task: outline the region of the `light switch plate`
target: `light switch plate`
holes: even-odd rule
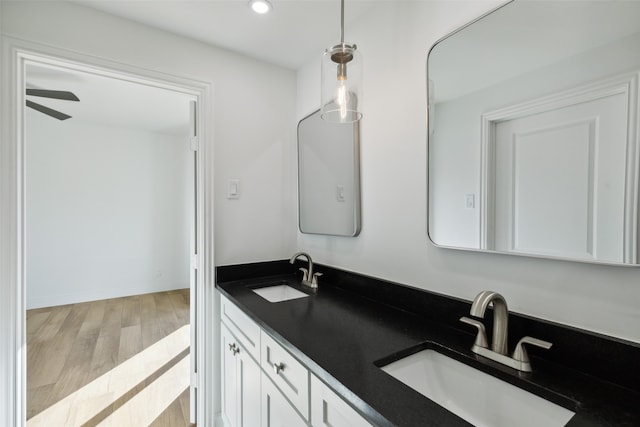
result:
[[[227,190],[227,198],[230,199],[239,199],[240,195],[240,180],[236,179],[228,179]]]
[[[475,207],[475,195],[473,194],[466,194],[465,197],[465,208],[468,209],[474,209]]]

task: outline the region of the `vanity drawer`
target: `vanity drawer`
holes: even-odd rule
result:
[[[270,336],[263,331],[261,338],[262,347],[261,356],[261,365],[264,371],[282,392],[304,417],[307,421],[309,418],[309,379],[310,375],[306,367],[298,361]]]
[[[371,424],[366,421],[361,415],[321,381],[312,374],[311,379],[311,419],[313,427],[371,427]]]
[[[234,304],[230,302],[227,298],[221,295],[221,320],[240,343],[256,361],[260,361],[260,348],[261,328]]]

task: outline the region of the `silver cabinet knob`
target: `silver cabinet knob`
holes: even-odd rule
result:
[[[232,351],[234,356],[238,353],[240,352],[240,348],[235,344],[237,343],[231,343],[233,344],[229,344],[229,350]]]
[[[274,371],[276,375],[279,375],[285,369],[285,365],[282,363],[274,363],[273,366]]]

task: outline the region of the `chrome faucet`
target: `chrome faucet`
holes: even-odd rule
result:
[[[523,337],[518,343],[511,357],[508,356],[508,310],[505,298],[497,292],[489,291],[482,291],[475,297],[470,310],[470,314],[475,317],[484,318],[485,312],[489,304],[493,304],[493,329],[491,349],[488,344],[484,325],[481,321],[465,317],[460,318],[460,321],[476,327],[478,331],[475,341],[472,347],[472,352],[523,372],[531,372],[531,367],[528,355],[524,344],[534,345],[548,350],[553,345],[548,342],[527,336]]]
[[[490,291],[482,291],[475,297],[470,310],[470,314],[475,317],[484,318],[486,309],[491,302],[493,305],[493,330],[491,347],[494,352],[504,355],[508,353],[508,311],[506,301],[502,295],[496,292]]]
[[[293,265],[297,258],[303,256],[307,259],[308,263],[308,268],[300,268],[299,270],[303,272],[302,284],[309,287],[313,289],[317,289],[318,285],[318,277],[323,275],[320,273],[313,273],[313,263],[310,255],[304,252],[298,252],[293,255],[290,259],[290,263]]]

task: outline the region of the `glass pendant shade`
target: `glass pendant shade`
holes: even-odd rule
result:
[[[360,120],[362,116],[360,108],[362,101],[362,58],[355,45],[350,45],[342,43],[326,50],[322,58],[321,83],[321,116],[323,120],[338,123],[350,123]]]

